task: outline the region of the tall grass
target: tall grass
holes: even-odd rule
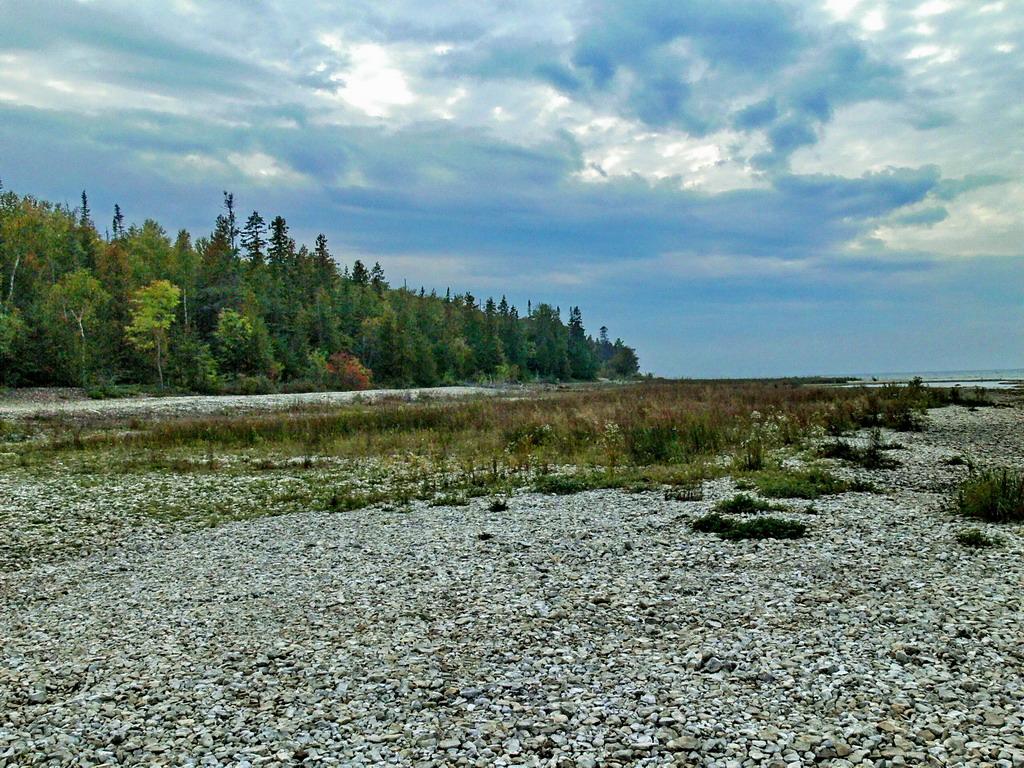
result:
[[[69,430],[59,431],[51,446],[58,449],[85,449],[118,446],[134,452],[181,449],[191,451],[265,451],[308,457],[316,455],[355,457],[411,454],[528,468],[583,464],[614,468],[619,463],[635,467],[685,464],[724,453],[743,453],[746,469],[760,468],[769,449],[800,442],[804,437],[844,426],[850,429],[880,421],[880,413],[898,414],[936,396],[924,388],[884,388],[880,391],[803,385],[790,381],[652,381],[633,385],[534,393],[524,398],[485,398],[457,401],[406,402],[394,399],[333,409],[173,418],[146,424],[96,423],[88,433],[69,440]]]
[[[1024,522],[1024,473],[1008,469],[991,469],[975,472],[962,483],[957,493],[957,505],[961,513],[967,516],[994,523]]]

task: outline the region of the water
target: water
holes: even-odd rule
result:
[[[921,378],[925,385],[939,387],[983,387],[989,389],[1010,389],[1024,385],[1024,369],[994,369],[990,370],[956,371],[906,372],[893,372],[856,375],[857,381],[850,384],[854,386],[880,386],[887,383],[906,383],[917,377]]]

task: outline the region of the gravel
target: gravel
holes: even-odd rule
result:
[[[122,418],[147,417],[196,416],[230,412],[237,413],[338,406],[356,401],[372,402],[377,400],[399,398],[406,400],[450,398],[506,394],[511,390],[507,387],[452,386],[395,390],[391,389],[339,392],[316,392],[289,394],[247,395],[198,395],[167,397],[149,397],[88,399],[81,390],[17,390],[0,399],[0,418],[21,419],[27,418],[88,417]]]
[[[1024,467],[1024,411],[948,408],[932,412],[930,432],[886,437],[904,444],[898,469],[868,472],[836,465],[836,471],[874,481],[886,494],[850,493],[807,502],[785,502],[812,530],[797,541],[730,542],[690,531],[687,522],[736,490],[730,478],[705,483],[703,502],[668,502],[659,495],[596,491],[565,497],[516,494],[506,512],[488,513],[486,498],[458,508],[415,505],[407,512],[298,513],[229,524],[208,530],[122,536],[86,556],[0,573],[0,766],[103,765],[717,766],[1024,766],[1024,574],[1022,529],[999,527],[1003,547],[974,552],[955,545],[954,534],[966,525],[947,509],[951,486],[966,470],[943,462],[954,454]]]

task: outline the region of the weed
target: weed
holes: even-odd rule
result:
[[[802,538],[806,533],[808,529],[807,525],[799,521],[774,517],[759,517],[735,523],[731,527],[731,528],[720,535],[724,538],[732,540],[749,539],[795,539]]]
[[[734,524],[730,519],[716,512],[711,512],[692,521],[690,526],[694,531],[704,533],[714,533],[721,534],[731,529]]]
[[[716,504],[715,508],[718,512],[728,514],[751,514],[780,509],[780,507],[746,494],[738,494],[728,499],[724,499]]]
[[[608,476],[593,474],[583,474],[571,475],[549,474],[538,477],[534,483],[533,490],[540,493],[560,495],[568,495],[601,488],[616,487],[620,485]]]
[[[966,516],[997,523],[1014,522],[1024,522],[1024,472],[1007,469],[990,469],[973,473],[961,485],[957,494],[956,503],[960,513]]]
[[[714,533],[724,539],[732,540],[751,539],[795,539],[803,537],[809,528],[800,521],[774,517],[759,517],[748,520],[738,521],[715,511],[695,520],[690,524],[693,530],[699,532]]]
[[[694,486],[685,486],[666,490],[664,494],[664,498],[669,501],[690,502],[694,502],[703,500],[704,496],[702,487],[698,485]]]
[[[501,498],[495,498],[490,503],[488,507],[489,511],[494,513],[507,511],[509,508],[508,500]]]
[[[889,469],[901,466],[899,461],[884,454],[885,450],[890,450],[891,446],[884,443],[880,429],[876,428],[871,430],[868,446],[861,448],[841,440],[824,445],[819,451],[819,455],[825,458],[840,459],[858,465],[867,469]]]
[[[755,487],[762,496],[769,498],[798,498],[812,500],[824,495],[832,495],[852,491],[864,491],[873,490],[872,486],[862,483],[845,481],[822,469],[813,467],[802,470],[769,470],[754,474],[750,480],[744,480],[739,483],[741,488]]]
[[[971,548],[989,548],[997,546],[1001,543],[999,538],[986,534],[980,529],[975,527],[958,532],[955,536],[956,541],[962,545]]]

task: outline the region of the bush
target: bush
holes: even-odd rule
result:
[[[824,470],[817,468],[790,471],[784,470],[773,470],[757,473],[750,481],[743,483],[740,487],[753,485],[761,495],[770,498],[789,498],[816,499],[823,495],[832,495],[852,491],[861,491],[872,490],[871,486],[863,483],[849,483]]]
[[[742,521],[736,521],[717,512],[713,512],[691,522],[691,527],[694,531],[701,532],[714,533],[724,539],[732,540],[751,539],[795,539],[803,537],[809,528],[803,523],[798,521],[774,517],[760,517]]]
[[[750,539],[794,539],[801,538],[807,533],[807,526],[802,522],[788,519],[773,517],[761,517],[735,523],[731,528],[720,535],[724,538],[731,540]]]
[[[819,455],[823,457],[843,460],[858,465],[867,469],[888,469],[900,466],[900,462],[885,455],[884,451],[892,447],[884,443],[879,429],[875,428],[871,432],[869,443],[865,448],[860,448],[842,440],[824,445],[819,451]]]
[[[956,541],[962,545],[971,548],[988,548],[998,546],[1001,541],[997,538],[986,534],[978,528],[971,528],[958,532],[955,537]]]
[[[491,512],[501,512],[506,511],[510,508],[507,500],[500,498],[495,498],[489,503],[488,510]]]
[[[331,355],[327,364],[327,376],[332,387],[347,391],[362,391],[370,389],[372,385],[372,373],[358,358],[346,352],[339,351]]]
[[[957,494],[957,506],[960,512],[966,516],[992,522],[1024,522],[1024,472],[1007,469],[991,469],[974,473],[961,484]]]
[[[739,494],[729,499],[722,500],[715,505],[715,509],[721,513],[734,514],[752,514],[777,509],[779,508],[763,500],[757,499],[747,494]]]
[[[712,512],[694,520],[690,524],[692,529],[697,532],[706,533],[714,533],[721,534],[731,529],[733,522],[728,518],[716,512]]]

